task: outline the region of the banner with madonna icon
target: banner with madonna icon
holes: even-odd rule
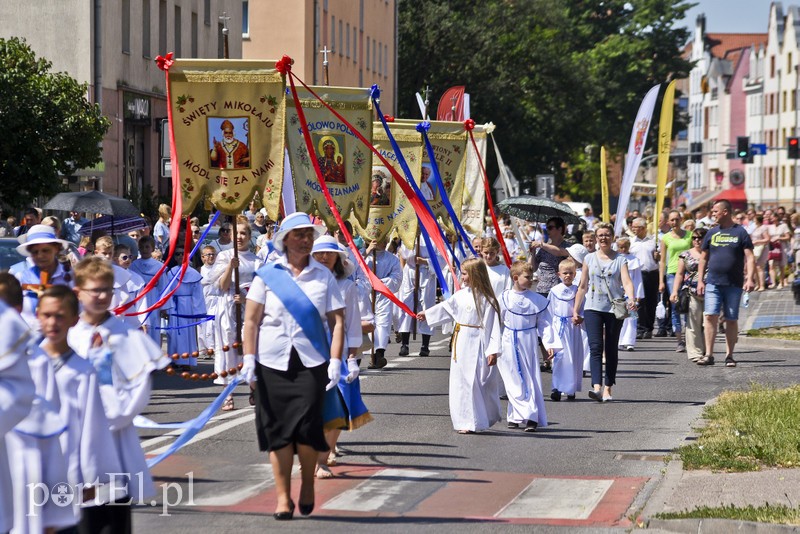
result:
[[[287,141],[297,210],[309,213],[317,211],[330,229],[338,226],[332,212],[323,194],[310,157],[317,158],[321,172],[342,217],[346,218],[352,213],[356,220],[366,225],[369,208],[370,194],[370,171],[371,153],[359,140],[345,123],[339,120],[314,97],[302,88],[298,88],[298,94],[306,119],[314,148],[314,154],[310,156],[304,140],[297,113],[292,100],[287,102]],[[372,104],[368,89],[319,86],[312,86],[311,89],[355,127],[368,140],[372,140]]]
[[[376,156],[371,169],[368,223],[364,225],[351,216],[355,231],[367,241],[381,240],[395,230],[402,241],[409,249],[413,248],[418,224],[416,213],[407,197],[403,193],[393,182],[391,174]],[[389,123],[389,127],[414,177],[420,177],[423,148],[421,136],[412,124]],[[402,177],[403,171],[381,123],[376,121],[373,127],[373,144],[383,157],[387,159]]]
[[[286,98],[284,77],[275,69],[275,61],[214,60],[175,59],[168,76],[172,126],[177,161],[171,163],[179,169],[181,185],[183,215],[189,215],[205,195],[219,211],[231,215],[241,213],[251,200],[255,192],[259,192],[269,217],[274,220],[278,219],[283,177],[284,126]]]
[[[463,122],[435,121],[430,121],[430,127],[427,133],[433,148],[434,156],[444,187],[456,216],[460,218],[462,209],[466,155],[468,136]],[[441,188],[435,183],[428,152],[423,149],[422,169],[418,179],[418,184],[430,207],[444,229],[448,232],[454,233],[455,229],[441,196]],[[397,120],[397,124],[411,124],[416,126],[420,121],[404,120]]]

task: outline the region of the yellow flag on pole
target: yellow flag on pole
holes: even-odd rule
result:
[[[676,80],[672,80],[667,87],[663,98],[661,110],[659,129],[658,152],[657,190],[656,201],[656,210],[653,217],[654,225],[653,233],[657,236],[658,228],[658,224],[664,204],[671,146],[674,100],[674,96]]]
[[[602,203],[602,209],[601,218],[603,222],[608,223],[610,222],[609,193],[607,174],[607,170],[606,151],[605,146],[601,146],[600,155],[601,179]]]

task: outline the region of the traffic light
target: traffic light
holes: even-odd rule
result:
[[[788,137],[787,140],[788,153],[787,157],[790,159],[800,159],[800,137]]]
[[[740,158],[745,159],[749,158],[750,154],[750,145],[748,136],[737,136],[737,156]]]

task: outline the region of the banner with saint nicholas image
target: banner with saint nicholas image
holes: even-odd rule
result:
[[[430,128],[427,133],[432,146],[436,163],[447,195],[456,215],[460,218],[462,208],[466,154],[468,135],[463,122],[435,121],[430,121]],[[421,172],[418,178],[418,184],[434,214],[447,232],[455,233],[455,228],[442,200],[439,184],[435,183],[429,157],[423,145],[423,155]],[[405,120],[396,120],[396,124],[412,124],[416,127],[419,121]]]
[[[357,221],[366,224],[369,207],[370,151],[363,145],[346,124],[342,122],[309,93],[298,87],[298,95],[307,121],[315,152],[312,157],[317,158],[321,172],[342,218],[347,218],[351,212]],[[288,100],[287,105],[287,143],[295,194],[296,209],[313,214],[316,210],[329,228],[336,228],[337,224],[330,207],[325,199],[307,148],[293,100]],[[314,86],[310,88],[350,123],[368,140],[372,139],[372,104],[368,89],[319,86]]]
[[[284,77],[275,69],[275,61],[176,59],[168,72],[172,127],[177,158],[171,165],[179,169],[183,202],[183,215],[189,215],[205,194],[218,211],[231,215],[241,213],[255,193],[259,192],[269,217],[274,220],[278,218],[283,178],[284,126],[286,98]]]
[[[417,215],[408,199],[394,182],[390,172],[377,157],[373,157],[371,171],[368,223],[364,225],[352,217],[350,219],[355,231],[367,241],[381,240],[395,230],[402,241],[409,249],[413,249],[418,224]],[[402,124],[391,122],[389,127],[412,174],[419,181],[423,149],[421,134],[417,132],[414,124]],[[381,122],[375,122],[373,128],[373,145],[392,165],[399,174],[404,175]]]

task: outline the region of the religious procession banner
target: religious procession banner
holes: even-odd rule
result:
[[[461,216],[464,186],[464,178],[466,163],[466,151],[468,136],[463,122],[430,121],[430,128],[427,133],[433,149],[435,159],[446,192],[457,217]],[[442,199],[438,185],[433,183],[433,174],[429,157],[426,150],[423,150],[422,168],[420,176],[415,178],[434,214],[441,222],[446,232],[455,233],[455,228]],[[420,121],[399,120],[395,123],[417,125]]]
[[[354,134],[347,125],[339,120],[312,95],[303,89],[298,87],[298,95],[307,121],[315,152],[312,157],[317,158],[321,172],[340,214],[346,219],[352,212],[356,220],[366,226],[370,200],[371,153]],[[296,210],[312,214],[316,210],[329,228],[337,228],[337,224],[330,207],[325,199],[305,142],[294,102],[290,99],[287,103],[287,143],[295,194]],[[368,140],[372,139],[373,117],[372,104],[368,89],[317,86],[310,88],[355,127]]]
[[[286,98],[284,77],[275,69],[275,61],[201,60],[176,59],[169,70],[169,86],[172,126],[177,161],[172,161],[173,168],[179,168],[184,215],[189,215],[205,194],[218,210],[229,215],[240,213],[249,203],[255,192],[259,192],[269,217],[274,220],[278,219],[283,177],[284,126]]]
[[[409,200],[395,184],[389,171],[376,156],[372,158],[368,220],[366,225],[362,225],[355,217],[350,217],[356,232],[368,241],[380,240],[395,230],[402,241],[408,248],[413,249],[418,225],[417,216]],[[423,150],[421,134],[417,132],[414,124],[389,123],[389,127],[414,177],[420,176]],[[381,122],[375,122],[373,126],[373,145],[402,177],[403,172]]]
[[[473,235],[479,236],[483,235],[483,230],[486,205],[485,189],[483,183],[483,174],[474,148],[468,142],[467,147],[466,166],[462,199],[461,220],[462,225],[467,232]],[[487,138],[487,132],[486,125],[476,125],[472,133],[480,155],[481,161],[486,162]]]

